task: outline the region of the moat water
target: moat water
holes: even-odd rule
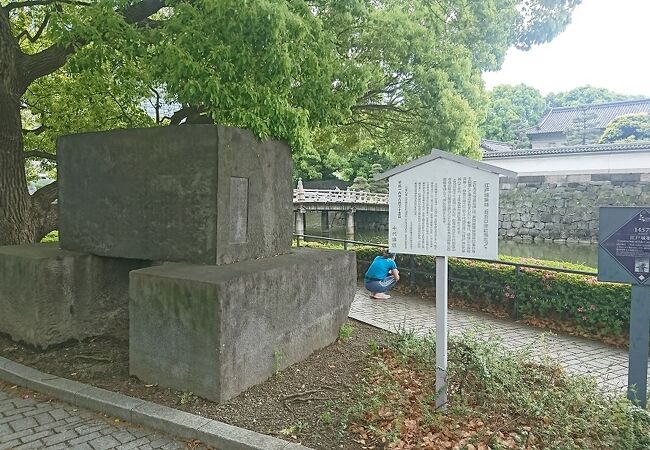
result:
[[[574,263],[597,268],[597,245],[579,244],[562,244],[542,242],[524,242],[509,240],[499,240],[499,253],[505,255]],[[306,234],[342,239],[346,238],[345,228],[341,226],[332,228],[329,233],[322,233],[320,226],[320,216],[308,217],[307,221]],[[372,243],[386,244],[388,240],[388,232],[357,230],[353,240]]]

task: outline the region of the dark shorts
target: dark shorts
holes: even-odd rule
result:
[[[398,281],[391,275],[390,275],[382,280],[375,280],[365,281],[365,288],[371,292],[376,293],[383,293],[387,292],[393,288]]]

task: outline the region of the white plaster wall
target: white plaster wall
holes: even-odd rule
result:
[[[526,175],[555,175],[606,173],[650,173],[650,152],[616,152],[614,153],[594,153],[572,154],[548,155],[493,158],[486,159],[484,162],[506,169],[517,172],[519,176]]]
[[[532,148],[544,148],[562,146],[566,146],[566,138],[563,133],[552,133],[554,134],[537,135],[533,135],[529,136],[531,143]]]

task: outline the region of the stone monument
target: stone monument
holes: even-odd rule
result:
[[[291,248],[292,177],[290,149],[280,141],[261,142],[249,131],[213,125],[184,125],[173,127],[117,131],[66,136],[58,141],[57,155],[60,184],[60,235],[62,251],[108,259],[151,261],[142,268],[130,272],[129,335],[130,373],[148,382],[187,391],[220,402],[271,376],[275,371],[307,357],[310,353],[333,342],[347,317],[356,287],[356,263],[354,253]]]

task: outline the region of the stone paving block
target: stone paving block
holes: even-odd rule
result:
[[[8,442],[4,442],[4,444],[0,439],[0,450],[10,450],[14,448],[15,446],[20,445],[20,440],[16,439]]]
[[[51,411],[50,410],[50,415],[57,421],[65,419],[69,417],[69,413],[65,411],[66,410],[62,408],[58,408]]]
[[[71,446],[72,449],[75,450],[94,450],[90,445],[84,442],[84,443]]]
[[[43,439],[43,445],[50,446],[55,445],[78,437],[78,434],[73,430],[67,430],[47,437]]]
[[[90,424],[84,424],[75,428],[74,430],[80,435],[84,435],[93,433],[98,432],[102,429],[104,428],[105,424],[99,423],[94,423]]]
[[[20,437],[20,441],[24,443],[28,443],[37,440],[50,436],[53,432],[52,430],[47,430],[37,433],[33,433],[28,435],[21,438]]]
[[[61,443],[46,447],[45,446],[44,450],[58,450],[67,449],[69,448],[67,444],[65,443]]]
[[[88,443],[94,450],[107,450],[113,448],[121,444],[120,442],[110,436],[103,436],[93,440]]]
[[[99,433],[96,432],[84,435],[80,435],[80,436],[69,441],[67,442],[71,445],[78,445],[97,438],[101,436]]]
[[[50,423],[55,422],[54,418],[47,412],[43,413],[41,413],[37,415],[33,416],[39,425],[42,425]]]
[[[32,434],[32,430],[28,429],[24,430],[23,430],[6,435],[0,436],[0,443],[2,443],[17,440],[21,438],[22,437]]]
[[[53,401],[38,400],[33,398],[25,399],[0,391],[0,401],[4,407],[1,415],[8,414],[7,422],[0,425],[0,450],[33,449],[49,449],[53,450],[72,448],[99,450],[105,450],[136,441],[136,437],[130,431],[134,432],[141,437],[133,448],[152,447],[185,448],[184,443],[140,427],[133,428],[122,423],[115,425],[95,414],[80,408]]]
[[[31,442],[19,445],[13,448],[13,450],[24,450],[39,449],[43,448],[41,443],[37,441],[32,441],[34,442]]]
[[[113,433],[112,436],[116,439],[122,444],[132,441],[136,439],[129,431],[125,430],[121,430],[116,433]]]
[[[135,440],[121,445],[116,448],[119,450],[124,450],[139,449],[141,445],[142,446],[149,442],[149,441],[146,437],[142,437],[140,438]]]

